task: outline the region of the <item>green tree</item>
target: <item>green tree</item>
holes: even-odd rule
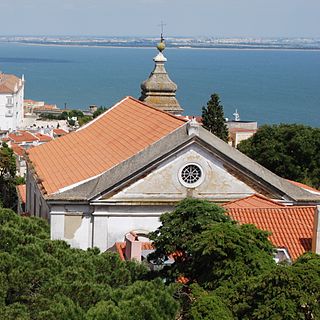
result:
[[[224,116],[223,107],[221,104],[220,99],[218,94],[214,93],[211,98],[207,103],[207,107],[202,107],[202,119],[203,127],[224,141],[228,143],[228,130],[226,125]]]
[[[99,115],[103,113],[107,110],[109,109],[106,107],[104,107],[100,106],[93,114],[93,118],[95,118],[99,116]]]
[[[69,118],[74,117],[80,118],[84,117],[84,115],[82,111],[78,110],[72,110],[68,112],[68,117],[71,117]]]
[[[294,124],[282,124],[278,125],[265,125],[259,128],[256,134],[247,140],[241,142],[238,146],[239,150],[270,170],[284,178],[304,183],[316,188],[320,188],[320,129],[302,125]]]
[[[224,320],[230,320],[234,319],[233,315],[231,311],[226,304],[218,295],[213,292],[209,292],[203,289],[197,285],[192,285],[191,289],[192,291],[192,299],[194,302],[190,307],[189,313],[187,317],[193,320],[217,320],[215,319]]]
[[[85,124],[89,122],[93,119],[91,116],[84,116],[78,119],[79,126],[83,126]]]
[[[220,288],[218,294],[225,297],[228,301],[228,304],[234,315],[235,319],[253,320],[264,319],[300,319],[308,320],[320,318],[320,292],[319,288],[320,282],[320,255],[306,254],[292,265],[278,265],[271,271],[264,273],[257,277],[240,282],[231,290],[230,289]]]
[[[225,210],[219,206],[202,200],[187,198],[178,204],[174,211],[163,214],[160,218],[162,225],[148,236],[155,241],[156,252],[150,257],[154,261],[160,263],[171,255],[175,255],[175,261],[171,267],[165,270],[167,278],[175,279],[181,275],[187,277],[190,283],[195,282],[200,284],[205,288],[215,289],[224,283],[232,284],[244,278],[256,275],[271,268],[274,264],[272,254],[274,249],[268,239],[268,233],[260,230],[251,225],[240,225],[232,220],[225,214]]]
[[[102,253],[96,248],[86,250],[73,249],[63,241],[51,241],[49,237],[49,226],[45,221],[37,218],[22,217],[7,209],[0,209],[0,319],[42,320],[87,319],[104,319],[106,313],[118,314],[120,319],[150,319],[159,320],[174,319],[178,309],[178,304],[173,297],[173,287],[165,286],[162,280],[156,279],[150,281],[144,280],[147,274],[147,270],[144,265],[129,261],[121,261],[118,255],[108,252]]]
[[[0,206],[6,207],[8,208],[15,209],[17,204],[17,195],[15,185],[16,187],[16,160],[14,155],[12,149],[10,149],[6,143],[3,143],[0,149]]]

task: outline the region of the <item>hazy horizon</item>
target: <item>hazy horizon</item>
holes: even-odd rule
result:
[[[88,37],[97,38],[101,37],[102,38],[159,38],[160,36],[159,34],[149,35],[109,35],[87,34],[76,35],[74,34],[1,34],[0,32],[0,37],[42,37],[61,37],[61,38],[65,37],[84,38]],[[256,39],[311,39],[320,39],[320,35],[318,36],[302,36],[304,35],[296,36],[260,36],[262,37],[256,36],[224,36],[196,35],[198,36],[187,35],[165,34],[166,38],[205,38],[228,39],[243,39],[247,38]]]
[[[154,37],[160,34],[161,30],[159,23],[164,20],[165,26],[164,32],[165,36],[235,38],[319,38],[320,34],[318,23],[320,19],[320,0],[314,0],[241,0],[183,0],[120,0],[113,2],[98,0],[58,0],[54,1],[44,0],[1,0],[0,7],[2,14],[1,36],[79,36],[83,35],[90,36]]]

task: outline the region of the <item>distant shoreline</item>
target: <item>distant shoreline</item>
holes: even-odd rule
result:
[[[259,47],[252,46],[244,47],[230,46],[208,47],[186,46],[167,46],[166,50],[167,49],[172,50],[170,49],[183,50],[227,50],[260,51],[258,50],[265,51],[320,51],[320,48],[300,48],[296,47],[290,48],[282,47],[284,48],[270,46],[270,47],[263,46]],[[131,45],[97,45],[79,44],[47,43],[22,42],[19,41],[0,41],[0,43],[7,44],[16,44],[26,46],[32,46],[55,47],[72,47],[95,48],[108,48],[139,49],[155,49],[155,47],[150,45],[141,46]]]

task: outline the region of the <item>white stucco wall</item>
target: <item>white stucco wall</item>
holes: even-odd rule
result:
[[[125,234],[131,231],[149,233],[160,226],[159,218],[163,212],[172,211],[174,202],[181,200],[190,195],[197,198],[220,201],[241,198],[252,194],[256,192],[245,183],[232,175],[225,167],[222,161],[196,144],[192,144],[165,160],[150,172],[112,196],[99,198],[90,202],[90,210],[84,206],[66,204],[62,206],[55,205],[51,206],[51,239],[64,239],[74,247],[80,248],[97,247],[103,251],[113,246],[115,242],[123,241]],[[202,167],[204,179],[200,185],[194,188],[186,188],[179,179],[179,169],[189,163],[196,163]]]
[[[24,85],[22,82],[22,87],[18,92],[11,94],[0,94],[0,130],[13,130],[17,129],[21,126],[23,118],[23,112],[24,90]],[[8,103],[8,99],[12,98],[12,103]]]
[[[256,193],[252,188],[238,178],[234,177],[225,167],[224,163],[219,159],[195,144],[193,144],[179,152],[162,163],[151,173],[112,196],[108,201],[136,201],[140,199],[144,201],[153,199],[170,200],[183,199],[189,195],[197,198],[221,201],[237,199],[243,197]],[[189,163],[194,163],[200,165],[203,171],[204,180],[200,185],[194,188],[187,188],[181,184],[179,177],[180,169]]]
[[[153,206],[149,205],[121,206],[99,206],[101,205],[95,207],[93,215],[93,245],[104,251],[113,246],[115,242],[119,242],[124,241],[124,237],[128,232],[133,231],[147,234],[160,226],[159,218],[161,214],[172,210],[173,206],[161,205],[157,205]]]

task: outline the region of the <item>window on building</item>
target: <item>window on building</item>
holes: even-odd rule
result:
[[[9,96],[7,98],[7,103],[8,105],[12,105],[13,103],[13,97]]]

